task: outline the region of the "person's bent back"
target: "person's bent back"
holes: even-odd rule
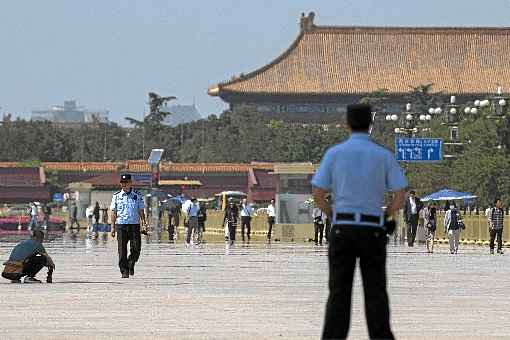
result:
[[[44,266],[48,267],[47,283],[52,282],[52,273],[55,266],[52,259],[47,253],[42,243],[44,239],[44,233],[39,230],[35,230],[31,238],[20,242],[13,248],[8,261],[4,263],[5,267],[2,276],[14,283],[21,283],[21,279],[25,276],[24,283],[40,283],[41,281],[34,278],[37,274]]]

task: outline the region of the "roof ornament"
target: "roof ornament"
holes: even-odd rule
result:
[[[300,28],[302,32],[311,32],[314,27],[314,23],[315,13],[310,11],[307,17],[304,12],[301,14],[300,23]]]

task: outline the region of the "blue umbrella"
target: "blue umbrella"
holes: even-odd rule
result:
[[[462,192],[457,191],[448,189],[444,189],[437,192],[428,195],[422,198],[421,201],[439,201],[462,200],[470,200],[476,198],[477,198],[477,196],[470,193]]]

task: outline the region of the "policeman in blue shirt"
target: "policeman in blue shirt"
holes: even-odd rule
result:
[[[143,195],[138,191],[132,188],[131,174],[122,174],[120,180],[121,190],[117,192],[113,195],[110,207],[111,213],[111,221],[112,225],[111,232],[113,238],[118,231],[118,243],[119,267],[123,278],[129,278],[129,275],[134,275],[134,267],[139,258],[141,247],[141,238],[140,221],[145,229],[147,226],[144,210],[144,206]],[[127,251],[127,247],[128,241],[130,244],[130,253],[128,258]]]
[[[392,224],[386,222],[386,216],[394,216],[403,205],[407,183],[402,171],[391,152],[373,141],[368,133],[372,120],[371,106],[364,104],[354,104],[347,107],[347,123],[352,133],[349,139],[330,148],[325,154],[317,171],[312,180],[314,200],[319,208],[332,218],[333,225],[329,237],[329,293],[322,339],[343,339],[347,337],[350,323],[352,283],[357,258],[359,258],[364,290],[366,316],[370,338],[385,339],[393,339],[390,323],[389,303],[386,288],[386,254],[387,232],[386,227]],[[389,191],[394,192],[393,197],[384,214],[382,209],[384,202],[384,194]],[[327,197],[331,193],[331,202]]]

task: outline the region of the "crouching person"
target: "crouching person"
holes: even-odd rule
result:
[[[35,278],[37,274],[44,266],[48,267],[47,282],[52,283],[52,275],[55,265],[52,259],[47,253],[43,245],[44,233],[39,230],[35,230],[33,233],[31,238],[21,242],[14,247],[8,261],[4,263],[5,266],[1,276],[15,283],[21,283],[21,279],[25,277],[23,283],[40,283],[41,281]]]

